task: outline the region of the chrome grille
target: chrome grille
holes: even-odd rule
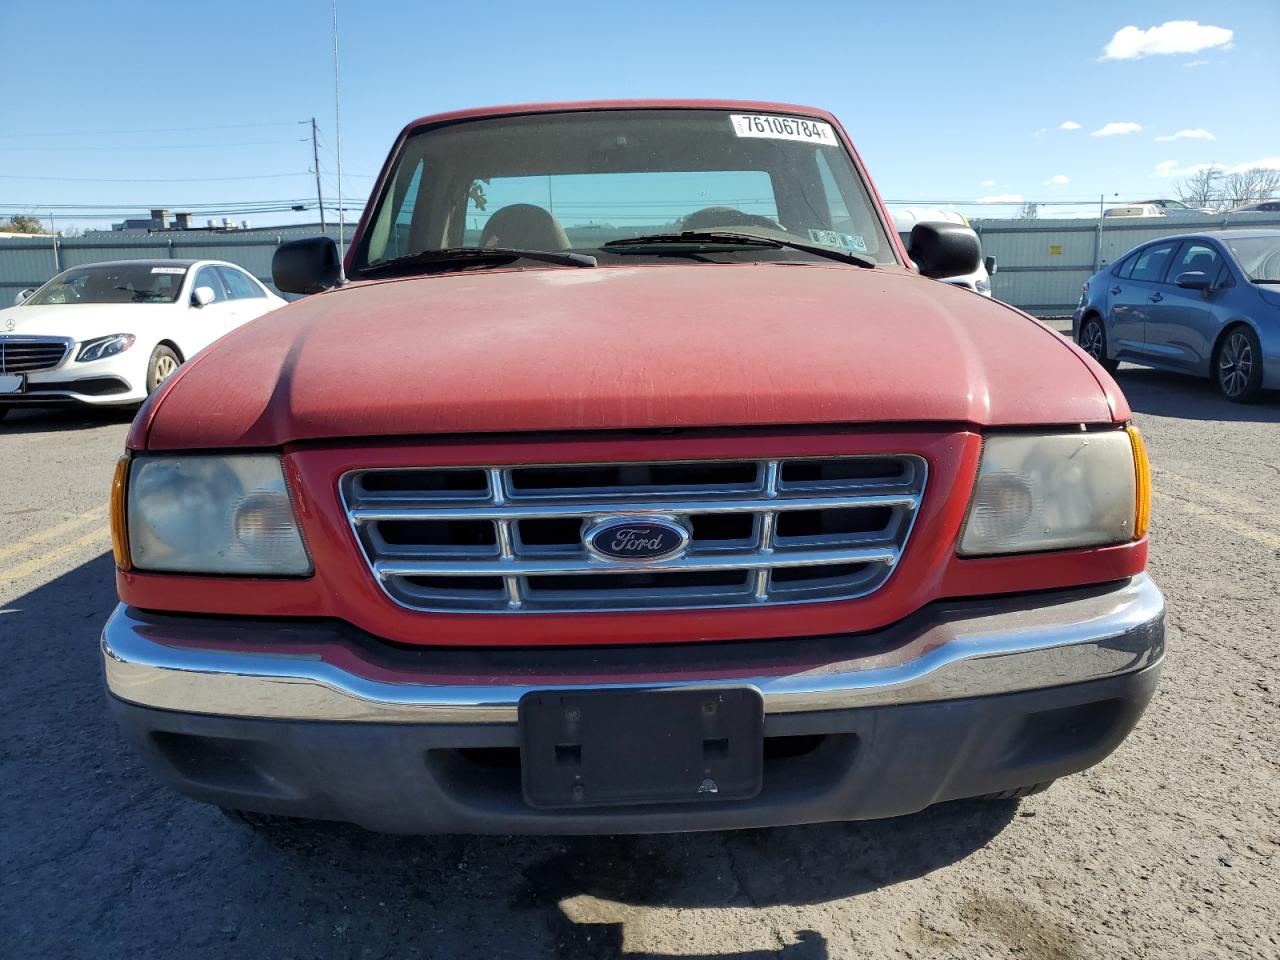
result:
[[[374,469],[349,472],[340,481],[343,504],[375,577],[391,597],[408,608],[460,612],[591,611],[748,605],[847,599],[872,593],[888,579],[904,548],[926,484],[926,463],[920,456],[886,456],[447,468]],[[680,556],[658,561],[613,561],[588,554],[582,532],[598,519],[630,516],[675,519],[690,530],[689,546]]]
[[[63,361],[71,349],[72,341],[64,338],[0,335],[0,373],[12,373],[38,371],[55,368]]]

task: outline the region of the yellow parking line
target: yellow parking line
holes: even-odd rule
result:
[[[1223,507],[1248,516],[1249,521],[1266,526],[1276,526],[1277,519],[1266,504],[1230,494],[1218,488],[1211,487],[1176,473],[1168,471],[1153,471],[1153,481],[1161,491],[1177,499],[1183,499],[1171,491],[1180,487],[1211,505],[1215,503]]]
[[[0,579],[15,582],[43,568],[60,561],[86,547],[110,541],[110,528],[104,525],[97,528],[84,535],[40,556],[25,561],[13,567],[4,568],[0,566]]]
[[[1222,529],[1275,550],[1280,550],[1280,536],[1246,521],[1239,520],[1234,516],[1172,494],[1157,490],[1154,496],[1161,502],[1173,505],[1174,509],[1191,514]]]
[[[91,523],[103,519],[107,513],[106,505],[86,512],[77,517],[36,533],[24,539],[0,548],[0,561],[18,555],[39,544],[68,534]]]

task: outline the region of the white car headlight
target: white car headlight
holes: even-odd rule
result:
[[[279,456],[267,454],[216,456],[138,456],[129,469],[127,501],[127,528],[132,566],[142,570],[191,573],[257,575],[307,575],[313,570],[299,530]]]
[[[1149,482],[1145,451],[1138,431],[1133,428],[1094,432],[1078,432],[1050,435],[998,435],[985,438],[978,475],[959,547],[961,556],[975,556],[1102,546],[1127,542],[1145,534],[1149,503]]]
[[[76,362],[85,362],[103,359],[120,353],[126,350],[135,343],[135,336],[127,333],[121,333],[93,339],[85,342],[76,357]]]

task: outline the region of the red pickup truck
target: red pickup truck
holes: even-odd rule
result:
[[[1094,360],[1032,317],[936,279],[977,269],[978,238],[958,224],[917,224],[905,248],[839,122],[823,110],[761,102],[658,101],[536,105],[455,112],[416,120],[396,140],[344,262],[327,238],[283,244],[272,266],[277,287],[310,295],[230,334],[182,366],[137,415],[115,477],[112,513],[120,601],[101,637],[109,702],[119,724],[158,774],[182,792],[260,824],[291,816],[348,821],[391,832],[614,833],[745,827],[895,816],[952,798],[1021,796],[1100,761],[1127,736],[1153,694],[1164,654],[1163,598],[1146,574],[1149,480],[1146,454],[1122,393]]]

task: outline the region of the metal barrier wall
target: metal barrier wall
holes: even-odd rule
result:
[[[971,223],[982,239],[983,254],[996,256],[999,270],[993,278],[993,295],[1036,316],[1069,315],[1077,304],[1082,283],[1094,272],[1140,243],[1165,235],[1248,227],[1280,228],[1280,215],[1269,213],[1124,219],[1038,220],[975,220]],[[89,262],[135,258],[218,259],[242,265],[270,287],[270,262],[275,249],[282,242],[321,233],[317,225],[218,232],[203,230],[188,231],[97,233],[81,238],[25,237],[0,239],[0,309],[11,304],[18,291],[39,286],[60,270]],[[336,240],[336,227],[326,232]]]
[[[974,220],[970,223],[980,235],[984,255],[996,256],[998,269],[992,280],[993,296],[1039,317],[1071,315],[1079,299],[1082,285],[1096,271],[1119,258],[1134,247],[1162,236],[1243,228],[1280,228],[1280,216],[1271,212],[1177,217],[1055,220]]]

